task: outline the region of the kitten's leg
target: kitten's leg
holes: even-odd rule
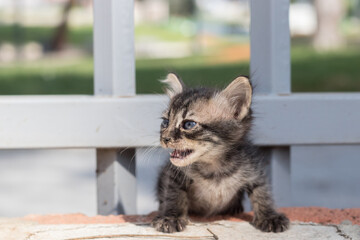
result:
[[[158,198],[160,203],[158,216],[155,217],[152,222],[152,226],[158,231],[169,233],[180,231],[184,230],[188,222],[187,216],[188,212],[188,200],[187,195],[183,187],[185,181],[180,178],[184,177],[178,172],[174,172],[168,169],[167,171],[163,171],[159,178],[158,187]]]
[[[258,184],[248,191],[249,195],[253,208],[254,214],[254,218],[252,224],[257,228],[263,231],[268,232],[282,232],[289,228],[289,221],[287,217],[283,214],[278,212],[274,209],[273,202],[269,189],[266,183],[261,183],[263,184]]]

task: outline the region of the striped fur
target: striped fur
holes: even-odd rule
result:
[[[252,123],[252,113],[250,108],[252,91],[251,85],[248,79],[244,77],[237,78],[224,90],[202,88],[188,89],[175,75],[171,75],[171,79],[168,83],[175,84],[176,94],[172,90],[169,96],[171,97],[169,107],[163,113],[164,122],[161,129],[160,136],[161,143],[164,148],[178,149],[171,156],[169,161],[163,168],[159,176],[157,188],[157,196],[160,204],[158,216],[153,220],[152,224],[158,231],[167,232],[181,231],[185,229],[188,214],[197,214],[203,216],[210,216],[218,214],[235,214],[243,211],[242,200],[245,193],[249,195],[254,211],[253,225],[262,231],[281,232],[288,228],[289,222],[285,215],[276,212],[266,179],[262,158],[258,150],[251,142],[248,136]],[[184,123],[189,121],[194,122],[189,130]]]

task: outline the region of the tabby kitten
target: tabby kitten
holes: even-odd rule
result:
[[[164,166],[159,177],[157,187],[157,196],[160,204],[158,216],[153,219],[152,224],[158,231],[170,233],[177,231],[183,231],[188,222],[188,214],[195,214],[203,216],[210,216],[218,214],[235,214],[243,211],[242,199],[246,192],[249,196],[254,212],[253,225],[260,230],[267,232],[283,232],[289,227],[289,221],[285,215],[277,212],[274,208],[272,198],[266,180],[264,167],[257,149],[250,141],[248,135],[252,122],[251,106],[252,89],[249,79],[242,76],[237,78],[222,91],[203,88],[187,89],[184,84],[176,75],[171,73],[164,81],[167,85],[167,93],[171,99],[168,109],[163,113],[160,139],[162,147],[173,149],[170,155],[170,161]]]

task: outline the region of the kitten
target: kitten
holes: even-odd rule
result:
[[[254,213],[252,224],[257,228],[266,232],[283,232],[289,227],[289,221],[284,214],[276,212],[266,179],[264,167],[257,149],[249,140],[248,135],[252,122],[251,106],[252,89],[249,79],[242,76],[235,79],[222,91],[203,88],[190,89],[185,87],[184,83],[174,74],[170,73],[164,81],[168,86],[167,93],[171,99],[168,109],[163,113],[160,140],[162,147],[173,149],[170,155],[170,161],[164,166],[159,177],[157,187],[157,196],[160,204],[158,216],[153,219],[152,224],[158,231],[170,233],[177,231],[183,231],[188,222],[188,214],[195,214],[203,216],[210,216],[220,214],[234,214],[243,212],[242,200],[245,193],[249,195]]]

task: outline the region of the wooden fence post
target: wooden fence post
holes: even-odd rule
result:
[[[279,95],[289,95],[291,91],[290,49],[289,12],[289,0],[251,0],[251,57],[250,70],[252,79],[255,86],[256,94]],[[290,146],[285,147],[274,147],[269,155],[271,166],[271,179],[274,197],[278,206],[285,206],[291,204],[290,179]]]
[[[135,68],[134,45],[134,21],[133,17],[134,11],[133,7],[134,2],[130,0],[94,0],[94,87],[95,95],[101,95],[110,97],[129,96],[135,96]],[[135,164],[135,149],[97,149],[97,191],[98,213],[103,215],[124,213],[127,214],[136,214],[136,187]]]

